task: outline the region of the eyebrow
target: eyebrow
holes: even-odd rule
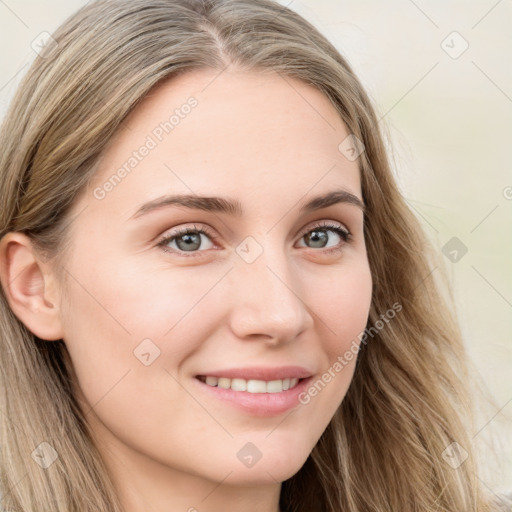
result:
[[[243,216],[243,208],[241,204],[238,200],[217,197],[209,197],[186,194],[188,195],[168,195],[157,198],[142,205],[131,218],[137,218],[147,213],[173,205],[210,212],[223,213],[235,216]],[[356,206],[365,212],[365,206],[361,199],[346,190],[335,190],[323,195],[311,199],[300,208],[299,213],[305,213],[322,209],[340,203],[352,204]]]

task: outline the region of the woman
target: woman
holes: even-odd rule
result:
[[[100,0],[84,7],[57,30],[25,78],[2,127],[0,277],[2,284],[2,483],[4,508],[27,511],[243,510],[248,511],[492,511],[499,506],[479,480],[468,426],[472,418],[466,357],[458,328],[438,283],[435,257],[393,181],[373,107],[350,67],[329,42],[297,14],[270,1]]]

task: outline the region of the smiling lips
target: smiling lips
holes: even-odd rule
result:
[[[297,366],[285,366],[272,368],[266,367],[235,368],[216,371],[195,377],[209,386],[239,392],[246,392],[254,394],[271,393],[279,393],[290,390],[296,387],[300,380],[311,377],[312,373],[303,367]]]
[[[235,368],[216,371],[208,371],[196,376],[195,381],[200,387],[201,393],[205,393],[209,397],[227,404],[253,416],[267,417],[281,414],[301,404],[298,397],[307,389],[313,379],[314,373],[301,366],[284,366],[272,368],[265,367]]]
[[[293,388],[298,384],[299,380],[298,378],[292,378],[278,379],[269,381],[253,379],[248,380],[240,378],[235,378],[231,379],[226,377],[205,376],[199,376],[198,379],[210,386],[225,389],[230,389],[234,391],[246,391],[250,393],[279,393]]]

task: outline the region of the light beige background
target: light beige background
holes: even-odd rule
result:
[[[281,0],[281,4],[289,6],[304,16],[325,34],[349,60],[373,99],[392,138],[397,177],[405,196],[440,250],[454,236],[467,248],[467,253],[455,263],[447,260],[451,272],[460,318],[468,349],[499,405],[480,425],[484,430],[512,415],[512,172],[511,164],[512,120],[512,3],[506,0],[450,1],[391,0],[387,2],[352,0]],[[30,43],[43,31],[52,32],[63,20],[86,2],[78,0],[0,0],[0,118],[4,112],[16,86],[35,55]],[[504,475],[496,477],[493,487],[512,489],[512,453],[509,446],[500,456],[506,467]],[[510,425],[502,430],[505,437],[512,438]]]

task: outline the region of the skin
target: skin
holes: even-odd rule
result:
[[[221,74],[207,69],[188,73],[158,86],[132,113],[111,141],[89,186],[73,205],[69,247],[63,268],[53,268],[38,259],[25,235],[11,233],[2,239],[2,280],[5,284],[15,272],[21,275],[7,289],[12,309],[31,331],[47,339],[64,339],[74,371],[73,377],[89,426],[117,486],[126,512],[223,511],[277,511],[281,483],[299,471],[344,397],[353,375],[355,358],[310,402],[278,415],[261,418],[206,395],[197,385],[195,375],[231,367],[300,365],[319,377],[365,328],[371,301],[372,284],[363,232],[363,210],[352,204],[340,203],[305,214],[298,213],[303,202],[341,188],[362,199],[358,163],[345,158],[337,147],[349,133],[329,100],[315,88],[291,78],[230,69]],[[101,200],[93,194],[143,144],[149,134],[192,95],[199,103],[134,169]],[[245,210],[241,217],[171,205],[131,219],[141,205],[163,195],[181,193],[237,199]],[[202,235],[202,245],[194,252],[179,251],[176,241],[168,243],[169,252],[157,244],[164,235],[195,226],[209,228],[215,240]],[[328,247],[308,246],[305,236],[321,221],[347,229],[353,237],[347,243],[327,228]],[[147,367],[133,353],[142,340],[150,338],[161,354]],[[238,255],[237,248],[250,235],[263,251],[251,264]],[[236,453],[250,441],[263,455],[250,469],[240,462]]]

